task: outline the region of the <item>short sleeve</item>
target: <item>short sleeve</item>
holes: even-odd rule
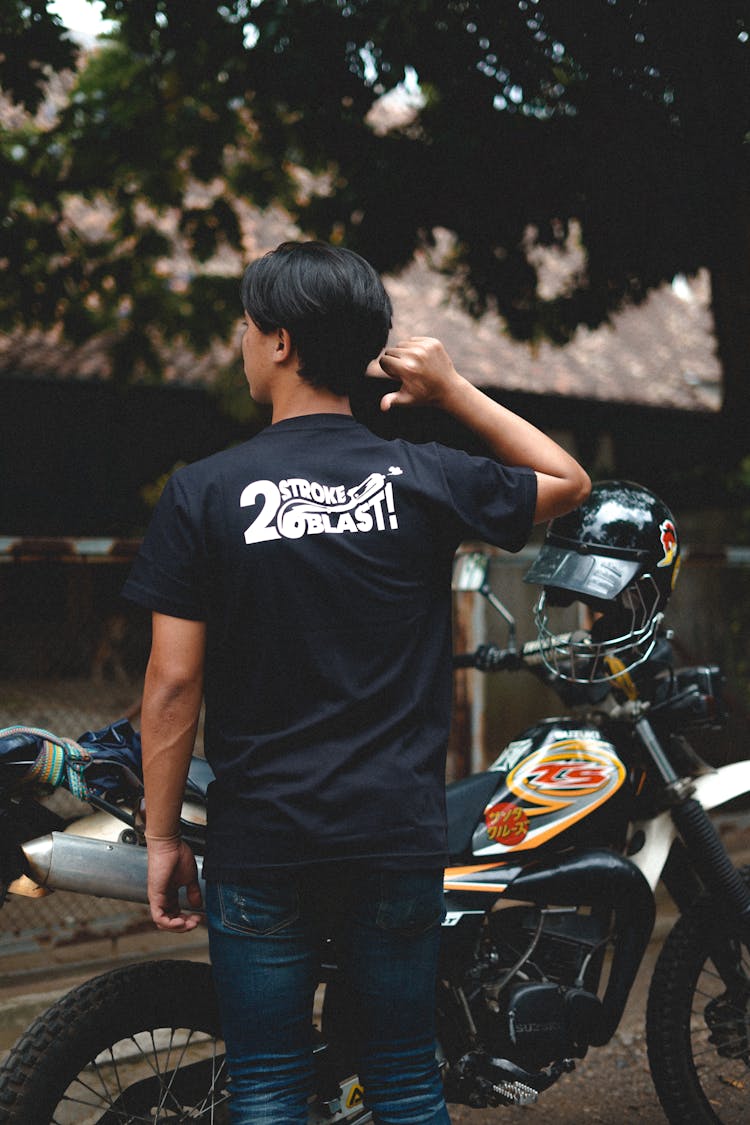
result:
[[[199,499],[185,484],[180,471],[170,478],[162,494],[133,567],[122,591],[124,597],[146,608],[166,615],[194,620],[206,620],[205,577],[206,557]]]
[[[537,493],[536,473],[530,468],[505,466],[489,458],[472,456],[461,451],[439,447],[439,457],[450,502],[458,524],[457,532],[461,539],[476,538],[511,552],[519,551],[528,541],[533,527]]]

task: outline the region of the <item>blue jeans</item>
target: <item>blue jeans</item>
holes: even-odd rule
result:
[[[322,938],[332,935],[356,1034],[355,1050],[365,1101],[379,1125],[450,1125],[435,1055],[435,988],[442,913],[442,871],[365,871],[336,866],[319,872],[260,873],[251,885],[208,884],[207,899],[211,956],[229,1065],[232,1125],[307,1125],[307,1102],[313,1090],[312,1005],[318,980]]]

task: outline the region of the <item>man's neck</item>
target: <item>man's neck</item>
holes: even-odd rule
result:
[[[316,414],[331,414],[352,415],[348,396],[339,396],[326,389],[313,387],[309,384],[296,382],[296,385],[278,388],[272,397],[272,424],[291,418]]]

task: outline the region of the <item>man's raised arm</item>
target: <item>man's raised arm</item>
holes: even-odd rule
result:
[[[537,479],[537,496],[535,522],[545,522],[580,505],[589,495],[591,482],[583,468],[554,441],[534,426],[488,397],[457,372],[450,357],[439,340],[428,337],[411,337],[385,350],[379,361],[382,369],[389,377],[402,381],[401,389],[385,395],[381,401],[381,409],[388,411],[392,406],[437,406],[476,433],[501,462],[510,466],[527,466],[535,471]]]

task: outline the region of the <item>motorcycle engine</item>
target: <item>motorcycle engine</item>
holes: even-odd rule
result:
[[[585,1056],[591,1032],[598,1022],[601,1005],[596,993],[606,944],[607,919],[570,910],[550,911],[527,907],[513,907],[494,912],[490,917],[488,939],[470,974],[465,990],[470,1010],[481,1039],[494,1057],[508,1059],[529,1071],[536,1071],[558,1060]]]

